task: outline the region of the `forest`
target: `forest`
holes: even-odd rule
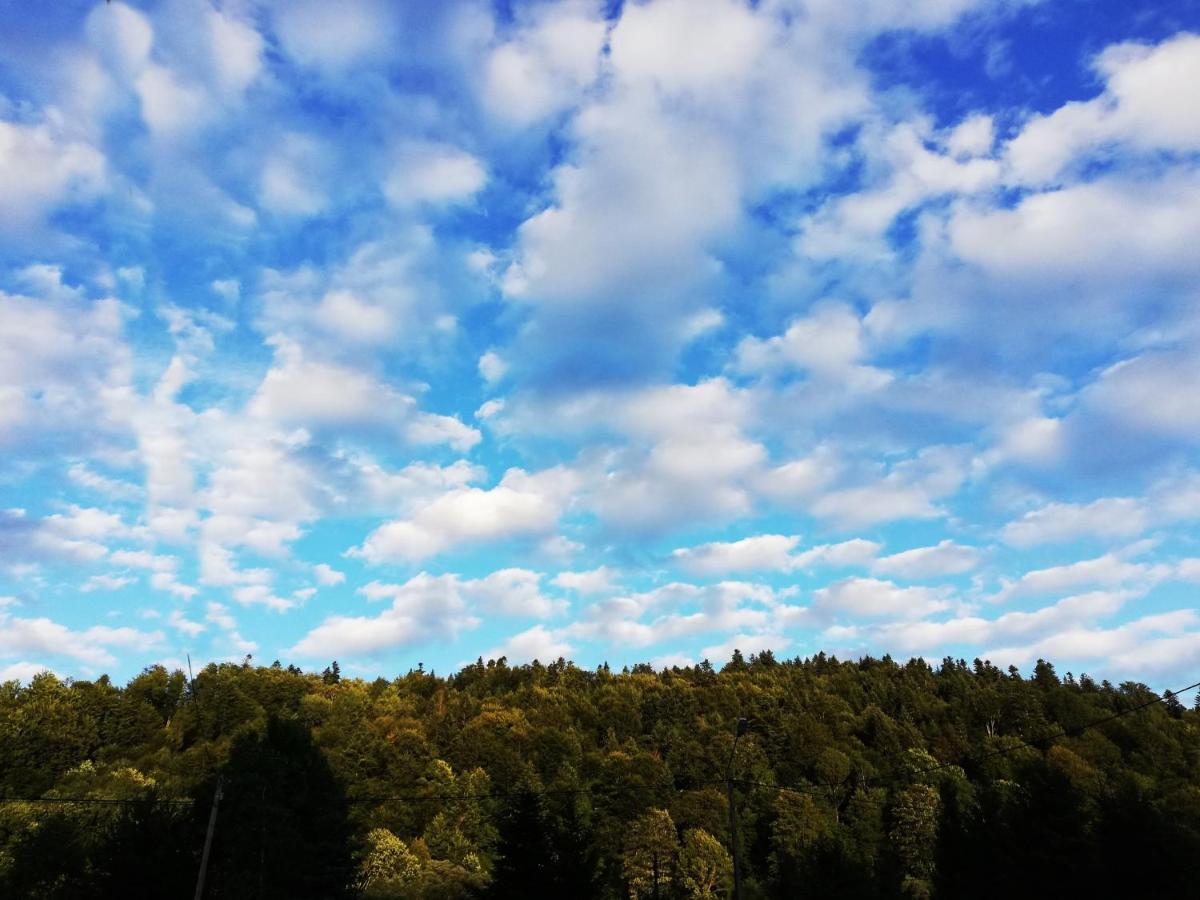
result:
[[[518,666],[483,660],[445,678],[418,667],[392,680],[344,678],[335,662],[319,674],[281,665],[211,664],[194,677],[151,666],[124,685],[43,675],[0,687],[0,896],[17,898],[192,897],[209,823],[213,834],[203,896],[210,898],[724,898],[734,896],[734,850],[744,898],[918,898],[1054,896],[1197,897],[1196,860],[1200,858],[1200,712],[1174,694],[1063,673],[1041,660],[1028,676],[986,662],[812,658],[779,661],[769,651],[746,658],[737,652],[724,667],[582,669],[566,661]]]

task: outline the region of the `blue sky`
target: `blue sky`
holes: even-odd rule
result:
[[[370,0],[76,3],[5,3],[0,62],[0,678],[27,678],[43,668],[77,677],[253,656],[365,675],[452,668],[479,657],[670,665],[747,653],[981,657],[1027,669],[1040,656],[1076,673],[1170,685],[1191,680],[1200,660],[1200,251],[1200,2],[917,0],[386,3]]]

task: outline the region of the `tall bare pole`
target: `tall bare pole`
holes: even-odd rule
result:
[[[218,812],[219,803],[222,797],[223,789],[223,776],[218,776],[212,804],[195,892],[194,900],[202,900],[206,876]]]
[[[736,726],[735,737],[727,766],[726,779],[730,824],[731,850],[733,867],[734,889],[735,900],[742,900],[741,873],[733,776],[736,752],[738,740],[748,729],[748,721],[744,718],[738,718]]]

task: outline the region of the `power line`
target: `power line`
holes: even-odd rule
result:
[[[154,797],[132,798],[90,797],[0,797],[0,803],[39,803],[52,804],[56,803],[71,804],[148,804],[160,803],[171,804],[191,804],[195,802],[192,798],[166,798]]]

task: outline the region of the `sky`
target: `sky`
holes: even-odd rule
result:
[[[1186,0],[694,0],[427,3],[374,0],[165,0],[141,3],[0,1],[0,600],[0,681],[47,670],[76,679],[243,658],[389,678],[419,665],[445,674],[479,658],[668,666],[753,654],[981,658],[1026,672],[1043,656],[1064,672],[1171,687],[1195,681],[1200,651],[1200,1]]]

